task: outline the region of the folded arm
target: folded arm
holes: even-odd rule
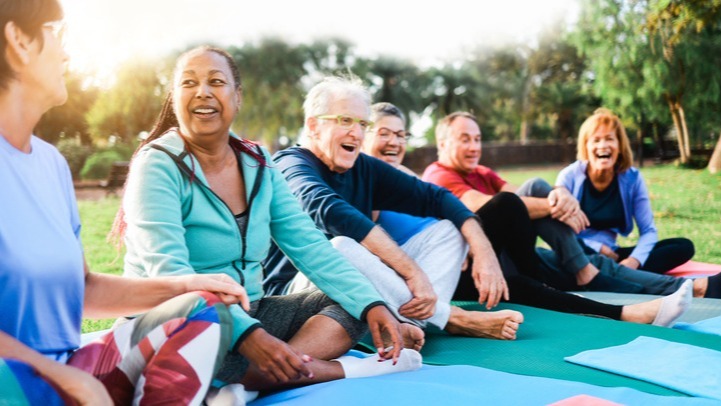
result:
[[[380,226],[375,226],[361,243],[361,244],[404,279],[413,297],[410,301],[399,308],[399,313],[405,317],[423,320],[429,318],[434,314],[437,297],[426,274],[415,261],[404,252],[383,230]]]

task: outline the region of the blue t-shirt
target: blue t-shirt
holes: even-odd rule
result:
[[[53,358],[60,359],[79,346],[81,317],[84,298],[84,279],[83,256],[80,240],[80,224],[71,176],[67,163],[53,146],[33,136],[31,140],[31,153],[25,153],[13,147],[0,134],[0,329],[32,348]]]
[[[428,217],[420,217],[412,216],[407,214],[390,211],[380,211],[376,223],[382,227],[399,246],[404,244],[412,237],[438,221],[436,218]]]

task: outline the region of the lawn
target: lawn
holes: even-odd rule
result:
[[[693,240],[697,248],[694,260],[721,264],[721,176],[714,176],[703,170],[679,169],[670,165],[643,168],[642,172],[649,188],[660,239],[683,235]],[[82,235],[86,256],[91,270],[98,272],[120,274],[122,267],[122,253],[105,240],[119,206],[119,199],[115,197],[108,197],[97,201],[79,201],[79,208],[83,225]],[[554,184],[559,167],[534,170],[526,169],[507,169],[499,171],[500,175],[513,184],[519,185],[531,177],[541,177]],[[97,321],[83,320],[83,332],[93,331],[110,327],[112,320],[103,320]],[[628,238],[621,241],[621,245],[632,245],[639,235],[634,231]]]

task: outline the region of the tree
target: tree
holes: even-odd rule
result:
[[[658,77],[653,74],[658,68],[658,59],[652,54],[647,33],[637,27],[642,27],[646,14],[646,5],[644,1],[605,0],[599,2],[585,1],[577,28],[571,38],[581,53],[589,62],[594,93],[602,99],[604,105],[623,117],[629,119],[637,124],[646,121],[668,121],[668,111],[656,90],[663,87]]]
[[[522,120],[526,94],[528,73],[527,64],[528,48],[517,43],[489,48],[483,48],[476,51],[466,63],[465,68],[473,74],[475,80],[478,84],[470,95],[477,100],[479,111],[479,121],[485,130],[484,137],[489,139],[510,140],[515,139],[519,133]]]
[[[419,91],[429,86],[429,78],[416,66],[408,61],[387,57],[380,57],[373,60],[364,61],[356,63],[358,73],[362,74],[372,93],[375,101],[392,103],[398,107],[409,117],[411,112],[421,113],[425,108],[426,102]]]
[[[708,62],[714,72],[718,72],[718,66],[721,66],[721,56],[718,51],[721,47],[721,0],[696,0],[689,1],[667,0],[657,1],[654,2],[654,9],[648,18],[647,25],[650,31],[658,34],[665,54],[673,55],[675,48],[689,40],[689,37],[702,37],[711,53],[707,54]],[[713,126],[721,127],[719,116],[721,109],[721,103],[719,96],[718,74],[709,76],[710,83],[708,88],[712,97],[701,101],[705,106],[698,106],[701,112],[713,112],[710,115],[706,114],[702,115],[702,121]],[[709,172],[715,173],[721,170],[721,132],[708,165]]]
[[[66,85],[68,93],[68,99],[65,104],[52,109],[45,114],[35,128],[35,134],[48,142],[56,144],[61,137],[77,138],[81,144],[88,145],[92,142],[85,116],[97,98],[98,89],[86,84],[81,73],[70,71],[66,78]]]
[[[114,82],[110,88],[100,92],[100,95],[86,116],[91,136],[101,143],[107,142],[109,136],[116,136],[118,140],[127,144],[133,143],[140,132],[150,130],[161,109],[165,94],[162,84],[161,77],[167,82],[170,76],[169,67],[165,61],[157,60],[131,60],[120,67]]]
[[[246,137],[261,141],[272,150],[277,150],[280,146],[280,136],[286,136],[289,142],[294,139],[298,129],[303,125],[302,101],[304,92],[301,86],[301,80],[305,74],[306,55],[303,49],[289,44],[278,38],[266,38],[255,44],[247,44],[240,48],[231,48],[229,51],[238,65],[241,72],[243,87],[243,104],[233,126],[234,130]]]
[[[707,169],[713,174],[721,172],[721,134],[719,134],[718,140],[708,165]]]
[[[541,32],[537,48],[531,50],[528,60],[528,108],[524,113],[524,120],[530,120],[543,118],[555,124],[555,129],[564,145],[564,160],[571,160],[571,142],[580,123],[598,103],[591,95],[592,82],[584,59],[580,57],[578,50],[568,37],[564,23],[560,21]]]
[[[576,38],[579,47],[589,59],[594,72],[595,90],[607,105],[628,117],[633,117],[637,123],[646,120],[666,121],[670,118],[674,125],[679,147],[680,161],[685,164],[691,160],[690,139],[688,120],[692,114],[686,110],[690,105],[695,107],[714,102],[718,97],[721,72],[709,59],[709,55],[718,54],[717,36],[711,35],[706,27],[701,33],[689,29],[679,30],[677,36],[673,35],[674,19],[664,17],[655,25],[651,23],[661,4],[681,3],[676,1],[634,0],[603,0],[598,2],[587,0],[584,4]]]

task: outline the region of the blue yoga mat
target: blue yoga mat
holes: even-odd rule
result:
[[[678,329],[703,333],[708,334],[721,335],[721,316],[716,317],[712,318],[693,323],[686,323],[680,322],[673,326],[676,329]]]
[[[376,377],[338,380],[274,393],[251,402],[248,406],[279,405],[342,405],[346,406],[389,405],[471,405],[475,406],[488,404],[499,405],[540,405],[549,404],[578,395],[584,394],[626,405],[652,405],[657,406],[670,405],[719,405],[711,399],[655,395],[624,387],[611,388],[564,380],[511,374],[473,366],[424,366],[420,370]]]
[[[653,383],[695,396],[705,397],[721,401],[721,352],[695,346],[650,337],[640,336],[627,344],[594,350],[585,351],[570,357],[566,357],[565,360],[577,364]]]

